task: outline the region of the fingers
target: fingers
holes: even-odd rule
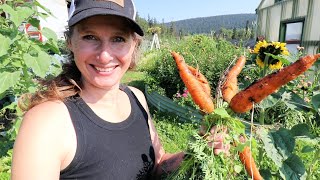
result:
[[[205,125],[201,125],[199,131],[199,135],[203,136],[204,135],[207,133],[207,127]]]
[[[245,143],[246,142],[246,138],[242,135],[239,136],[239,140],[241,143]]]
[[[214,154],[217,155],[221,153],[228,155],[227,156],[231,153],[229,152],[230,148],[230,144],[223,145],[223,148],[218,149],[214,149]]]
[[[218,155],[219,153],[223,153],[229,156],[230,144],[225,144],[224,142],[226,138],[227,134],[227,127],[221,126],[215,126],[210,129],[210,133],[206,138],[206,139],[208,142],[208,146],[214,149],[214,154]]]
[[[227,134],[227,128],[222,126],[218,127],[219,126],[214,126],[212,129],[211,127],[210,134],[207,138],[208,141],[221,142],[223,142],[224,141]]]
[[[211,134],[220,133],[220,132],[225,133],[227,133],[227,127],[225,126],[213,126],[210,131]]]

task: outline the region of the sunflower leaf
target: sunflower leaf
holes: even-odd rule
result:
[[[275,55],[270,53],[264,52],[265,54],[269,56],[282,62],[283,64],[288,65],[290,64],[290,61],[285,57],[287,56],[281,55]]]

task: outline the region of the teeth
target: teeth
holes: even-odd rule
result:
[[[95,67],[95,69],[101,72],[109,72],[113,70],[114,68],[113,67],[107,68],[105,68]]]

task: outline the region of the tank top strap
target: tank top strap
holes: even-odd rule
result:
[[[149,130],[148,115],[145,109],[142,105],[139,100],[134,93],[128,86],[121,84],[120,87],[121,90],[125,92],[128,96],[131,102],[134,102],[135,106],[136,104],[140,110],[143,114],[143,115],[147,121],[146,122],[148,126],[147,126]]]
[[[77,133],[76,134],[77,142],[77,146],[74,158],[71,162],[65,169],[60,172],[60,175],[63,174],[66,176],[69,174],[72,174],[75,169],[79,166],[81,161],[82,161],[86,144],[86,142],[82,142],[82,140],[86,139],[84,138],[83,129],[83,125],[80,119],[82,118],[77,106],[76,103],[80,98],[80,96],[79,95],[75,95],[75,96],[67,98],[64,102],[69,112],[70,117],[74,128]]]

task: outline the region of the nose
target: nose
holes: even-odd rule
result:
[[[97,55],[97,60],[101,63],[107,63],[112,60],[113,60],[112,51],[107,47],[109,46],[105,45],[101,48],[101,50],[98,56]]]

